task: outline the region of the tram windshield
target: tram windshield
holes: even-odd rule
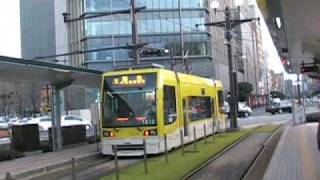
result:
[[[114,77],[106,78],[105,82],[103,104],[103,127],[107,128],[118,127],[128,127],[151,126],[156,126],[156,105],[155,74],[140,76],[142,75],[134,75],[118,77]]]

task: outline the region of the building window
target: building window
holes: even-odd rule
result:
[[[163,97],[163,104],[164,120],[164,124],[166,125],[171,124],[175,122],[177,117],[176,106],[176,100],[175,87],[173,86],[164,86]]]
[[[200,120],[211,118],[213,113],[212,109],[212,105],[211,98],[209,97],[197,97],[193,96],[195,97],[189,97],[189,116],[191,121],[195,121]]]

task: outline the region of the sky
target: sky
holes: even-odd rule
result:
[[[0,55],[15,57],[21,57],[20,32],[20,17],[19,4],[19,0],[0,0]],[[280,61],[280,59],[272,41],[271,37],[264,21],[261,21],[262,34],[263,44],[265,49],[268,50],[268,57],[267,61],[268,63],[268,67],[278,73],[284,72],[284,69]],[[285,73],[286,78],[290,76]],[[259,11],[259,16],[262,17],[261,13]]]
[[[266,24],[260,11],[258,13],[259,18],[260,16],[262,38],[264,49],[267,50],[268,55],[267,60],[269,69],[271,69],[276,73],[284,73],[284,78],[287,79],[296,80],[297,77],[296,74],[289,74],[285,71],[283,66],[281,62],[275,46],[273,42],[270,34]]]
[[[0,0],[0,55],[15,57],[21,57],[20,32],[20,17],[19,4],[19,0]]]

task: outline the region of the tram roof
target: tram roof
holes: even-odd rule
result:
[[[174,73],[174,71],[168,69],[164,69],[164,67],[160,66],[140,66],[137,68],[120,68],[114,71],[107,72],[103,75],[106,76],[112,76],[125,75],[136,74],[143,73],[141,74],[147,73],[164,72],[165,74],[170,73]],[[217,80],[213,80],[205,77],[189,74],[178,72],[178,76],[181,77],[180,81],[183,82],[188,82],[188,83],[192,82],[196,84],[200,83],[200,82],[205,84],[214,86],[218,87],[222,87],[223,86],[221,81]]]

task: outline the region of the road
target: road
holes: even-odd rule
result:
[[[282,124],[286,123],[292,119],[292,114],[286,113],[282,114],[271,115],[269,114],[256,116],[252,116],[245,118],[239,118],[238,121],[240,127],[244,128],[248,128],[261,125],[270,124]]]
[[[253,109],[253,112],[251,116],[246,118],[238,118],[238,122],[240,127],[244,128],[248,128],[261,125],[270,124],[283,124],[288,122],[291,121],[293,116],[292,113],[288,113],[278,114],[273,115],[269,113],[265,112],[265,107],[259,107],[261,108],[257,108]],[[319,111],[319,108],[316,106],[310,106],[306,108],[306,114],[315,112]]]

